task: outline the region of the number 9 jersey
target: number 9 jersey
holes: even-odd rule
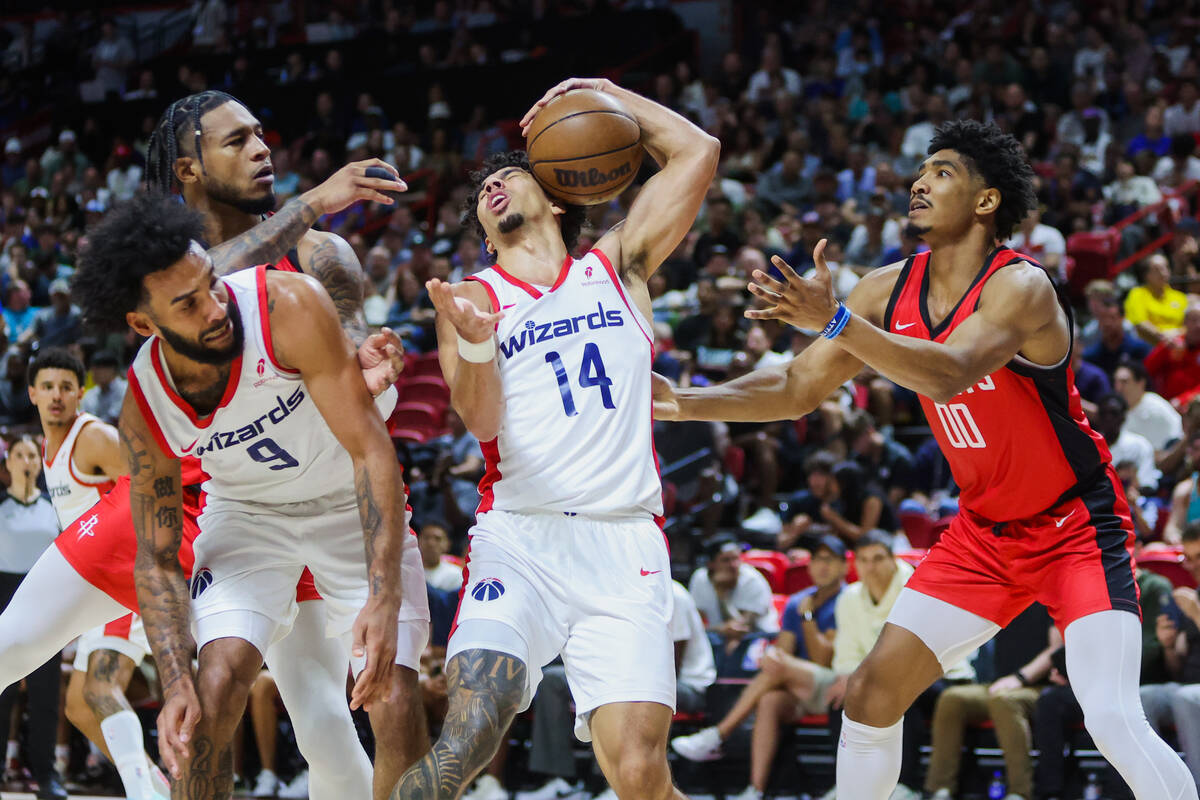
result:
[[[652,437],[651,374],[653,350],[652,328],[630,301],[618,276],[604,253],[594,249],[576,261],[568,256],[553,287],[536,287],[511,275],[498,264],[469,277],[485,286],[493,309],[505,313],[497,328],[497,360],[505,401],[498,437],[481,445],[488,468],[479,486],[482,497],[479,510],[552,511],[593,515],[658,516],[662,514],[661,489]]]
[[[228,383],[217,409],[203,420],[176,390],[163,358],[159,337],[153,337],[142,345],[129,371],[129,387],[164,452],[175,457],[197,456],[207,477],[202,489],[213,498],[269,504],[309,501],[336,492],[353,497],[352,462],[326,424],[298,373],[280,366],[274,358],[267,308],[266,267],[258,266],[223,278],[229,290],[231,317],[240,317],[244,338],[243,350],[232,362]]]

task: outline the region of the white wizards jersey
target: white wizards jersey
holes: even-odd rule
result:
[[[105,475],[82,475],[74,464],[73,451],[80,432],[90,423],[99,422],[98,418],[82,411],[76,417],[66,436],[53,457],[47,458],[44,442],[42,450],[43,468],[49,495],[59,520],[61,527],[65,528],[89,510],[100,498],[114,487],[115,483]]]
[[[265,504],[302,502],[337,493],[354,496],[352,461],[328,427],[299,374],[281,366],[275,361],[267,310],[266,267],[262,266],[225,277],[234,314],[239,313],[244,331],[244,348],[232,363],[228,383],[216,411],[202,419],[178,393],[167,370],[157,336],[143,344],[130,369],[130,388],[164,451],[177,457],[196,456],[208,478],[201,488],[212,497]]]
[[[504,395],[504,410],[497,438],[481,444],[488,468],[480,486],[480,513],[494,508],[511,511],[556,511],[601,515],[645,516],[662,514],[661,490],[652,438],[651,374],[653,348],[650,325],[626,297],[625,289],[605,255],[594,249],[578,260],[567,258],[554,287],[538,288],[511,276],[498,265],[470,277],[485,285],[494,307],[505,314],[498,326],[498,367]]]

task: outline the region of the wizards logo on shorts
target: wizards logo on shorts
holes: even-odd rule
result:
[[[190,582],[190,597],[195,600],[212,584],[214,579],[212,572],[207,568],[202,568],[195,572]]]
[[[486,578],[479,581],[471,590],[471,596],[478,601],[489,601],[496,600],[504,594],[505,588],[501,580],[497,578]]]

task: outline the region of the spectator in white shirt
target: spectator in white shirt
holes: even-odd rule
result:
[[[1144,436],[1158,453],[1163,451],[1173,442],[1181,438],[1183,434],[1182,416],[1166,399],[1151,391],[1147,391],[1148,375],[1142,362],[1130,359],[1121,364],[1114,372],[1114,388],[1124,399],[1128,405],[1123,429]]]
[[[1164,131],[1166,136],[1188,135],[1200,132],[1200,93],[1194,80],[1185,80],[1180,84],[1177,102],[1167,108],[1164,117]]]
[[[706,692],[716,679],[716,669],[711,645],[695,602],[685,587],[677,581],[672,581],[674,605],[670,627],[674,644],[677,681],[677,709],[686,713],[698,712],[704,708]]]
[[[1153,178],[1160,186],[1175,187],[1192,180],[1200,180],[1200,160],[1194,156],[1195,140],[1191,134],[1182,134],[1171,138],[1170,154],[1160,158],[1156,163],[1152,173]]]
[[[1128,405],[1124,398],[1116,391],[1101,398],[1097,404],[1098,410],[1092,426],[1106,439],[1114,464],[1128,462],[1136,465],[1138,486],[1143,490],[1156,491],[1161,478],[1161,471],[1156,467],[1154,446],[1144,436],[1124,428]]]
[[[1066,244],[1064,236],[1058,229],[1040,222],[1045,207],[1040,205],[1031,209],[1007,243],[1008,247],[1020,253],[1028,255],[1037,260],[1052,275],[1060,279],[1065,279],[1065,264]]]
[[[742,546],[728,537],[718,537],[708,548],[709,561],[706,566],[696,570],[691,577],[688,589],[709,631],[719,636],[727,652],[732,652],[747,635],[753,632],[773,632],[780,629],[770,587],[764,576],[754,567],[741,561]]]
[[[802,88],[802,82],[800,76],[796,71],[782,65],[782,57],[778,47],[774,45],[767,45],[763,51],[759,69],[751,75],[748,85],[747,94],[751,102],[769,102],[774,100],[779,92],[783,92],[795,98],[799,98]]]
[[[455,591],[461,588],[463,583],[463,572],[462,567],[444,558],[449,550],[449,539],[447,531],[440,525],[431,523],[422,526],[418,535],[418,545],[424,567],[427,585],[443,591]]]
[[[98,351],[91,359],[91,375],[95,385],[85,393],[80,409],[116,426],[123,402],[128,382],[121,376],[117,357],[111,351]]]
[[[1107,203],[1120,209],[1118,215],[1123,216],[1145,206],[1153,205],[1161,201],[1162,195],[1158,186],[1152,178],[1137,174],[1132,159],[1122,156],[1118,161],[1116,169],[1116,180],[1104,187],[1104,196]]]
[[[906,129],[901,146],[901,154],[914,166],[918,164],[926,157],[929,144],[936,128],[948,119],[948,107],[946,98],[939,94],[931,94],[925,102],[925,119],[915,122]]]

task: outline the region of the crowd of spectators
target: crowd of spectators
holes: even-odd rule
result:
[[[1184,546],[1200,517],[1200,294],[1200,226],[1192,184],[1200,178],[1199,4],[1031,4],[831,3],[815,0],[800,10],[790,3],[735,3],[730,48],[669,62],[652,58],[627,73],[633,88],[687,116],[722,141],[721,165],[694,228],[651,279],[658,372],[685,385],[717,382],[786,361],[809,343],[812,333],[745,319],[747,277],[779,254],[801,273],[812,267],[812,247],[824,236],[837,294],[846,296],[865,273],[923,250],[905,226],[910,181],[937,124],[960,116],[991,121],[1020,138],[1035,167],[1039,203],[1008,243],[1065,282],[1075,266],[1067,242],[1154,207],[1119,233],[1121,256],[1171,233],[1127,270],[1078,286],[1072,366],[1087,415],[1108,441],[1146,547]],[[12,26],[2,60],[16,74],[46,65],[47,82],[62,76],[50,62],[72,44],[77,114],[56,117],[50,142],[7,135],[0,171],[1,424],[10,436],[38,428],[24,385],[30,353],[52,344],[72,348],[91,366],[84,408],[112,422],[124,393],[123,371],[139,343],[133,335],[99,338],[85,328],[70,301],[70,276],[88,225],[140,187],[148,134],[159,111],[177,97],[209,87],[238,93],[253,85],[310,86],[303,130],[276,127],[276,108],[252,106],[267,130],[279,203],[326,178],[343,161],[378,156],[413,177],[411,195],[399,206],[356,205],[320,223],[347,238],[365,268],[367,321],[398,330],[414,365],[434,350],[433,309],[423,285],[430,277],[457,280],[489,263],[483,244],[458,221],[469,169],[490,153],[521,145],[512,120],[492,117],[479,97],[449,92],[437,76],[454,67],[515,64],[537,50],[536,42],[497,50],[480,31],[526,17],[630,12],[670,3],[470,1],[342,3],[305,29],[328,47],[291,47],[301,3],[232,4],[209,0],[196,4],[190,45],[164,80],[163,60],[143,64],[122,17]],[[763,727],[835,706],[846,675],[873,640],[887,597],[908,566],[892,554],[932,543],[939,523],[956,511],[954,482],[911,392],[865,370],[801,420],[764,424],[656,423],[673,557],[714,643],[715,675],[754,677],[744,698],[702,743],[712,752],[754,712],[750,796],[767,791],[776,745]],[[958,727],[990,712],[1007,753],[1032,746],[1005,725],[1043,705],[1037,687],[1066,683],[1049,659],[1058,642],[1043,614],[1008,634],[1019,639],[958,677],[942,708],[934,696],[915,710],[947,737],[924,778],[908,747],[903,781],[913,790],[956,792]],[[444,402],[430,436],[398,437],[431,585],[450,594],[459,579],[448,554],[461,556],[483,466],[478,444]],[[343,57],[360,39],[385,44],[400,36],[430,36],[414,53],[427,104],[415,117],[383,95],[356,89]],[[815,588],[779,615],[756,570],[738,562],[739,548],[749,544],[808,561]],[[1007,760],[1009,789],[1023,798],[1058,796],[1047,766],[1033,774],[1027,756]],[[637,186],[611,203],[590,210],[581,250],[623,217]],[[1147,639],[1171,649],[1199,609],[1165,598],[1173,616]],[[107,134],[97,120],[122,108],[153,109],[135,134]],[[187,54],[228,56],[221,75],[195,68]],[[859,552],[857,590],[842,589],[847,552]],[[444,698],[444,677],[429,672],[431,716]],[[871,581],[865,556],[880,556],[894,568]],[[1168,691],[1153,708],[1193,713]],[[0,106],[15,112],[10,80],[0,76]],[[752,647],[756,633],[778,638],[772,650]],[[841,606],[860,595],[859,626]],[[500,782],[493,778],[476,800],[495,800]],[[573,782],[574,772],[544,768],[542,774]],[[1048,721],[1034,735],[1066,729]]]

